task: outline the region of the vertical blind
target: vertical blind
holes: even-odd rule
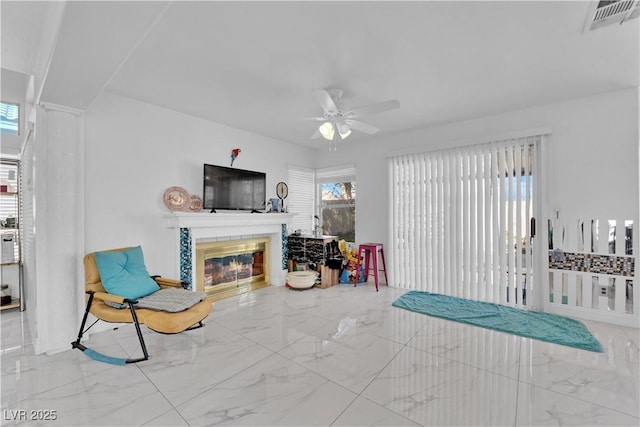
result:
[[[310,233],[313,229],[313,221],[315,201],[315,170],[289,165],[288,168],[288,177],[287,181],[288,187],[288,197],[285,201],[290,213],[295,213],[291,223],[289,232],[299,229],[306,233]]]
[[[530,219],[533,214],[533,188],[537,146],[543,136],[535,136],[425,153],[394,156],[389,159],[390,218],[391,278],[393,284],[401,288],[421,290],[465,298],[510,305],[526,305],[527,298],[531,299],[531,238]]]

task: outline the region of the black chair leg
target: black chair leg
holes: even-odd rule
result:
[[[93,293],[90,293],[89,296],[82,322],[79,329],[78,336],[76,341],[72,342],[72,347],[75,348],[79,348],[81,339],[86,331],[84,329],[86,322],[94,296]],[[94,325],[91,325],[87,330],[92,326]]]
[[[199,323],[193,325],[185,330],[186,331],[188,331],[200,328],[204,326],[204,323],[201,321],[197,322]]]
[[[129,307],[143,353],[144,357],[134,359],[130,358],[124,359],[120,359],[102,355],[92,350],[81,344],[81,340],[85,332],[87,332],[92,326],[96,324],[99,319],[95,321],[92,325],[85,329],[85,326],[87,319],[94,297],[93,292],[89,292],[89,297],[78,334],[77,340],[71,343],[72,348],[84,351],[89,350],[88,354],[92,357],[98,360],[104,361],[108,363],[123,364],[135,363],[150,359],[147,350],[141,331],[138,319],[133,306],[133,302],[129,302]]]
[[[132,362],[126,362],[129,363],[134,363],[141,360],[148,360],[149,356],[147,350],[141,331],[140,327],[135,310],[133,306],[133,303],[129,303],[129,306],[134,323],[141,347],[143,352],[144,358],[139,360],[136,360]]]

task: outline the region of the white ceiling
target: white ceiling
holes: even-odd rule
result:
[[[323,140],[310,140],[317,123],[302,119],[322,113],[311,92],[320,88],[344,88],[341,105],[345,109],[397,98],[402,107],[362,120],[382,129],[378,136],[636,86],[640,83],[638,19],[584,33],[583,28],[591,3],[584,1],[552,1],[530,2],[511,1],[313,2],[93,2],[73,1],[66,4],[41,100],[87,110],[98,94],[105,90],[273,138],[323,148]],[[2,67],[32,74],[40,26],[46,19],[46,2],[2,2]],[[373,137],[354,132],[347,142],[364,141]]]

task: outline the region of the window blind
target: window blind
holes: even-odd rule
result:
[[[12,224],[5,224],[2,229],[2,236],[8,238],[12,238],[14,243],[14,260],[20,260],[19,229],[22,219],[20,216],[20,204],[21,200],[19,192],[19,161],[12,159],[2,159],[0,170],[0,184],[7,187],[0,199],[0,220],[8,222],[12,220]]]
[[[318,183],[339,182],[348,182],[355,181],[356,177],[356,170],[354,164],[349,164],[335,167],[316,169],[316,180]]]
[[[313,221],[315,201],[315,172],[311,169],[289,165],[288,168],[288,179],[287,183],[289,192],[288,197],[285,201],[289,212],[295,214],[292,220],[289,232],[300,229],[305,233],[311,233],[313,229]]]
[[[402,288],[422,290],[471,299],[513,305],[526,305],[526,300],[532,296],[530,219],[533,214],[533,188],[537,146],[543,136],[536,136],[426,153],[395,156],[389,159],[390,218],[391,266],[391,280],[394,285]]]

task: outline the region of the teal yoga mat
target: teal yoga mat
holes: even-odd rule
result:
[[[428,315],[526,337],[595,352],[603,352],[602,345],[590,332],[584,324],[574,319],[547,313],[531,311],[497,304],[470,300],[422,291],[409,291],[395,301],[393,306]]]

